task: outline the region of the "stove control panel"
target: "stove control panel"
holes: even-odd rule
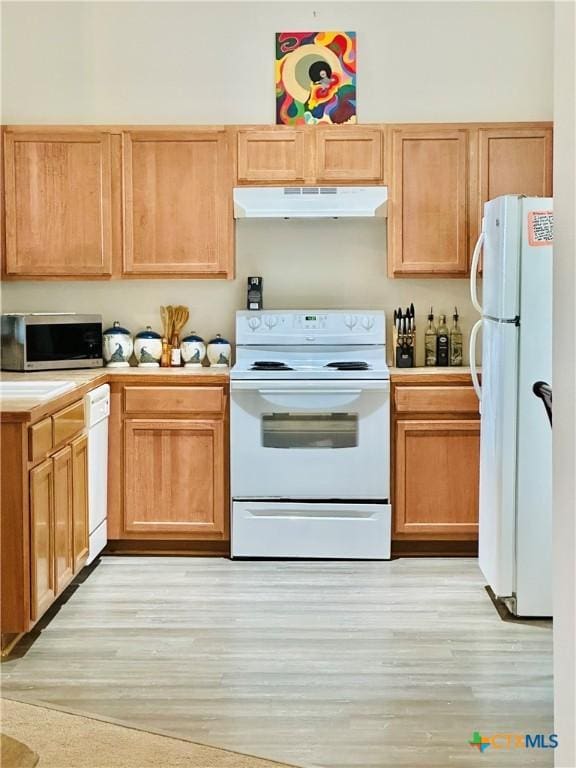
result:
[[[320,329],[326,329],[329,317],[325,314],[297,314],[293,316],[293,327],[297,329],[315,330]]]
[[[320,310],[322,311],[281,310],[283,311],[238,311],[236,317],[236,343],[241,344],[330,344],[385,344],[385,316],[383,311]]]

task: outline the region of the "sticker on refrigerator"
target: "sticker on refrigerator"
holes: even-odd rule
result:
[[[549,246],[553,241],[553,211],[530,211],[528,214],[528,240],[530,246]]]

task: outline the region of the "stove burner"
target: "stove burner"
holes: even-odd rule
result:
[[[344,371],[369,370],[370,366],[366,362],[360,361],[338,361],[336,362],[332,362],[326,365],[325,367],[333,368],[340,371]]]
[[[293,369],[284,363],[276,361],[255,361],[252,365],[251,370],[260,371],[289,371]]]

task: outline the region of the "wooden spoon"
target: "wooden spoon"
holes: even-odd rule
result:
[[[179,335],[182,329],[188,321],[189,317],[189,310],[187,306],[179,305],[174,308],[174,324],[173,333]]]

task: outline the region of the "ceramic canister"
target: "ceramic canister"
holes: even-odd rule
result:
[[[112,367],[129,367],[129,359],[133,350],[133,343],[130,331],[122,327],[118,321],[114,321],[113,326],[103,332],[103,356],[107,366]]]
[[[183,338],[180,346],[182,358],[186,367],[200,368],[205,357],[206,353],[206,344],[202,338],[193,331]]]
[[[230,363],[231,351],[231,344],[218,333],[215,338],[211,339],[208,345],[207,350],[208,359],[212,367],[228,367]]]
[[[159,363],[162,355],[162,339],[160,335],[151,329],[151,326],[147,326],[145,330],[138,333],[135,338],[134,347],[134,352],[139,367],[159,367]]]

